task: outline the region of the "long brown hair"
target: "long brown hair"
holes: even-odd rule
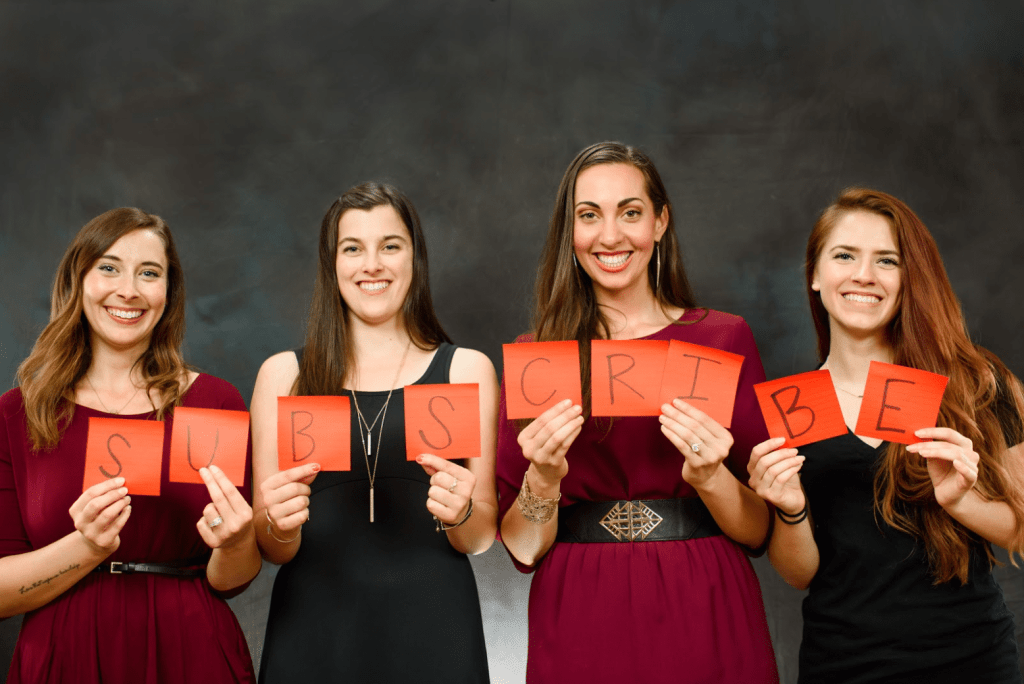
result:
[[[413,343],[424,351],[434,349],[442,342],[452,343],[434,313],[430,291],[426,245],[419,218],[411,202],[400,190],[386,183],[368,182],[349,189],[331,205],[321,224],[319,244],[319,262],[307,326],[306,338],[298,375],[291,392],[296,395],[336,395],[342,393],[347,376],[354,364],[354,352],[348,324],[348,307],[340,293],[336,270],[339,224],[342,214],[351,209],[367,211],[379,206],[390,206],[397,212],[409,232],[413,251],[412,280],[402,310],[403,324]]]
[[[644,178],[645,189],[652,202],[656,216],[667,209],[668,217],[667,228],[655,248],[660,254],[662,272],[659,279],[656,258],[649,259],[648,272],[649,283],[657,301],[663,307],[694,308],[696,301],[685,272],[674,222],[674,214],[663,182],[653,162],[642,151],[618,142],[602,142],[590,146],[581,151],[570,164],[560,182],[536,281],[533,321],[534,340],[539,341],[579,341],[584,415],[590,416],[590,339],[609,337],[609,325],[595,298],[591,278],[574,260],[575,189],[576,179],[582,171],[595,165],[620,163],[631,165],[640,171]]]
[[[898,309],[885,334],[897,364],[941,374],[949,378],[936,424],[952,428],[971,440],[980,460],[977,490],[986,499],[1008,503],[1015,516],[1015,540],[1010,549],[1012,559],[1024,549],[1024,489],[1019,465],[1006,457],[1007,444],[999,417],[997,400],[1010,403],[1017,416],[1024,415],[1024,397],[1021,384],[994,354],[971,342],[958,300],[949,281],[938,249],[928,229],[906,204],[886,193],[862,188],[848,188],[820,214],[808,240],[805,265],[806,286],[818,339],[818,357],[823,363],[830,349],[829,317],[819,294],[811,289],[815,269],[830,232],[844,215],[861,210],[887,218],[900,256],[901,288]],[[925,460],[908,453],[903,445],[890,443],[875,477],[875,508],[887,524],[922,539],[936,583],[968,579],[971,547],[979,544],[978,538],[937,504]],[[990,564],[996,561],[989,544],[983,544]]]
[[[162,218],[131,207],[111,210],[93,219],[79,231],[65,253],[57,269],[52,292],[50,321],[38,338],[30,354],[20,366],[17,375],[26,411],[29,433],[35,450],[56,446],[75,409],[75,387],[88,370],[92,360],[91,338],[82,303],[84,276],[120,237],[137,230],[150,230],[162,239],[167,260],[167,297],[164,312],[153,330],[148,348],[137,361],[148,391],[156,390],[162,399],[156,407],[156,418],[161,421],[167,409],[180,403],[187,371],[181,352],[185,329],[185,290],[182,270],[170,230]]]

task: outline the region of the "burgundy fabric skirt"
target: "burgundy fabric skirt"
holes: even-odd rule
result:
[[[752,684],[779,682],[758,580],[744,551],[724,535],[683,541],[616,543],[555,543],[540,563],[532,583],[529,610],[529,642],[527,681],[531,684],[585,682],[642,682],[646,684],[692,682]]]

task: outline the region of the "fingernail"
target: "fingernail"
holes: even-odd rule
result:
[[[321,468],[322,467],[318,464],[312,464],[311,469],[312,472],[319,472]]]
[[[416,459],[417,462],[422,464],[423,461],[422,456],[417,456]]]
[[[205,467],[201,467],[198,472],[202,477],[206,477],[209,473],[209,470]]]
[[[777,437],[772,439],[772,442],[776,444],[782,444],[785,442],[785,438],[781,437]]]
[[[116,478],[116,482],[117,486],[124,485],[125,481],[125,477],[120,477]]]
[[[122,496],[127,494],[128,493],[128,489],[125,487],[123,487],[118,490],[119,492]]]
[[[570,399],[566,399],[561,402],[560,403],[561,406],[566,407],[572,403]]]
[[[220,473],[221,471],[218,466],[214,465],[210,465],[210,470],[216,473]]]
[[[129,495],[127,498],[126,496],[126,500],[130,505],[131,498]]]
[[[581,413],[583,409],[582,408],[580,405],[576,405],[572,408],[578,413]]]

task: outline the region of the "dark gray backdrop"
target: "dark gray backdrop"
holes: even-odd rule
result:
[[[654,157],[670,191],[690,273],[702,303],[745,316],[755,333],[770,378],[808,369],[813,360],[813,338],[799,272],[803,243],[814,217],[841,187],[856,183],[882,188],[908,201],[935,233],[975,337],[1024,373],[1020,309],[1024,170],[1024,5],[1020,1],[866,0],[855,2],[724,0],[709,2],[418,0],[414,2],[298,0],[262,2],[7,2],[0,5],[0,377],[6,387],[46,321],[51,276],[68,240],[90,217],[115,206],[134,204],[164,217],[176,232],[189,290],[187,355],[191,362],[236,384],[247,398],[262,359],[299,343],[311,288],[319,218],[342,189],[366,179],[387,179],[409,192],[423,217],[431,255],[433,292],[441,320],[458,343],[483,350],[500,365],[500,345],[526,329],[532,279],[558,179],[577,150],[593,141],[617,139],[640,145]],[[515,572],[500,546],[474,560],[482,596],[494,682],[521,682],[524,669],[526,579]],[[794,681],[801,593],[787,588],[763,560],[757,563],[783,681]],[[252,588],[233,602],[258,659],[273,569],[268,566]],[[1024,584],[1020,571],[1000,570],[1006,594],[1020,614]],[[19,620],[0,622],[0,673],[6,670]]]

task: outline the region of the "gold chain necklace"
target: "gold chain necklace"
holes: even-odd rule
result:
[[[141,389],[140,387],[136,386],[135,392],[132,394],[128,401],[117,410],[112,410],[108,408],[91,381],[87,372],[85,376],[86,381],[90,388],[94,393],[97,399],[106,412],[111,414],[118,415],[135,399]]]
[[[375,518],[374,493],[374,486],[379,456],[379,450],[388,406],[394,390],[404,366],[411,343],[411,338],[406,347],[394,379],[388,392],[387,398],[373,423],[367,424],[358,404],[357,393],[355,389],[350,391],[357,414],[357,427],[360,443],[363,450],[369,481],[369,520],[372,524]],[[372,449],[372,428],[380,419],[380,426],[378,430],[378,450],[375,454]],[[369,457],[372,452],[374,456],[372,471],[370,466]],[[365,442],[364,439],[364,426],[365,428]]]

